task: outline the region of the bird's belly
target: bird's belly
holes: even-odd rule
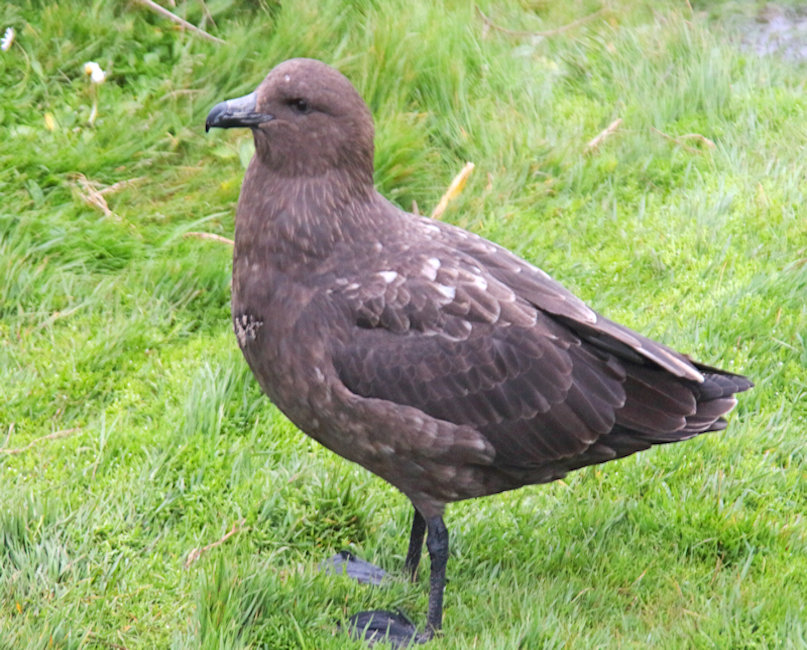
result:
[[[278,408],[300,429],[343,456],[351,457],[341,448],[338,439],[338,424],[332,414],[339,410],[334,405],[333,384],[335,376],[329,350],[338,325],[322,306],[314,305],[318,293],[304,286],[261,281],[261,275],[233,285],[232,314],[235,334],[244,357],[263,391]]]

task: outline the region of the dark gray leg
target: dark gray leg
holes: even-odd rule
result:
[[[426,521],[416,508],[414,510],[409,545],[404,565],[404,569],[413,581],[415,580],[418,566],[421,558],[423,542],[426,529]]]
[[[432,638],[442,627],[443,597],[446,580],[446,569],[449,552],[449,538],[447,528],[440,516],[429,519],[427,523],[428,529],[427,547],[429,552],[431,564],[429,602],[426,629],[419,640],[425,641]]]
[[[380,610],[360,612],[351,617],[349,622],[352,635],[367,640],[371,645],[383,639],[390,643],[395,648],[402,648],[414,643],[425,643],[432,639],[442,628],[443,597],[446,580],[446,568],[449,551],[449,535],[441,516],[433,517],[427,521],[415,510],[409,548],[405,565],[408,570],[415,571],[423,543],[424,529],[428,531],[426,542],[431,562],[429,600],[426,626],[424,631],[418,634],[414,625],[403,614]]]

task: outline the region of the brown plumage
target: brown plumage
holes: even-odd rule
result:
[[[736,404],[733,394],[752,387],[746,378],[706,366],[600,316],[544,272],[497,245],[465,230],[404,212],[379,195],[373,187],[373,124],[368,108],[346,78],[322,62],[298,58],[276,66],[253,94],[217,105],[209,114],[206,127],[249,126],[254,134],[256,152],[246,173],[237,210],[231,312],[242,353],[266,394],[303,431],[342,456],[359,463],[400,489],[414,504],[415,514],[406,567],[415,572],[426,527],[432,568],[429,614],[423,641],[440,627],[448,539],[441,517],[446,503],[561,478],[568,471],[726,427],[723,417]],[[354,620],[407,641],[415,631],[393,615],[373,611]]]

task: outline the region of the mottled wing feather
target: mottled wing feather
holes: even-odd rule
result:
[[[352,393],[415,407],[435,418],[474,428],[485,436],[496,452],[494,464],[517,474],[552,467],[548,480],[568,470],[646,449],[650,445],[676,441],[723,426],[722,417],[735,404],[731,393],[751,387],[747,379],[690,362],[686,357],[599,316],[544,273],[502,249],[465,231],[427,224],[433,234],[453,234],[452,247],[438,241],[416,253],[387,251],[387,268],[345,279],[332,293],[355,318],[355,328],[333,353],[339,378]]]
[[[458,250],[476,260],[497,279],[540,309],[561,318],[583,338],[605,350],[626,358],[633,356],[638,361],[642,359],[648,360],[679,377],[701,382],[703,376],[688,357],[641,335],[598,314],[542,270],[521,259],[506,249],[471,233],[446,224],[440,224],[439,232],[444,239],[451,242]],[[424,228],[430,225],[424,221]]]
[[[431,416],[457,424],[473,426],[487,437],[497,451],[497,463],[513,466],[535,466],[582,451],[613,427],[618,409],[624,405],[624,370],[610,357],[584,348],[573,333],[521,298],[474,263],[457,256],[440,258],[423,256],[376,273],[368,283],[349,283],[335,298],[345,299],[356,316],[356,329],[333,355],[341,381],[354,393],[416,407]]]

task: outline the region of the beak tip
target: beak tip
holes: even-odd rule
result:
[[[225,101],[215,105],[208,114],[205,121],[205,131],[209,132],[211,128],[222,126],[227,126],[227,117],[229,116],[228,109],[228,102]]]
[[[205,121],[205,128],[207,133],[212,128],[255,127],[267,121],[274,119],[272,115],[261,113],[256,110],[256,93],[254,92],[245,96],[220,102],[211,109]]]

